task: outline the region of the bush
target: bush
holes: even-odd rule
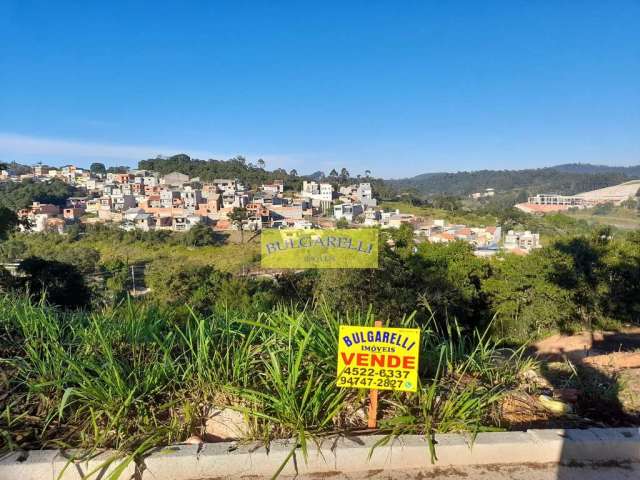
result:
[[[91,293],[85,283],[84,277],[78,269],[72,265],[56,261],[51,261],[36,257],[30,257],[23,260],[18,267],[20,275],[16,280],[16,285],[18,289],[30,294],[37,298],[44,297],[49,303],[63,308],[72,309],[84,308],[89,306],[91,301]]]
[[[69,314],[14,296],[0,296],[0,362],[6,375],[0,378],[2,391],[10,393],[1,398],[0,432],[8,449],[66,448],[114,448],[140,455],[155,446],[180,442],[192,434],[202,434],[202,425],[211,406],[229,406],[249,416],[252,437],[264,440],[294,436],[304,449],[311,438],[364,425],[352,413],[363,406],[360,390],[337,388],[335,380],[339,324],[372,325],[373,315],[335,316],[323,309],[303,310],[278,308],[256,317],[231,308],[206,316],[195,314],[183,319],[175,309],[125,303],[114,310]],[[524,367],[517,352],[506,355],[508,361],[496,362],[498,345],[479,334],[463,335],[454,323],[448,326],[449,335],[442,335],[430,323],[422,324],[420,376],[423,382],[417,395],[389,392],[380,392],[380,410],[402,422],[381,423],[387,433],[411,432],[431,436],[434,432],[463,431],[475,432],[483,426],[491,426],[490,409],[505,391],[513,387],[517,374]],[[394,326],[417,327],[414,317],[396,318]],[[474,380],[470,383],[458,380],[466,375]]]

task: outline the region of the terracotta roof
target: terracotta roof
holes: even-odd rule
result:
[[[571,207],[567,205],[542,205],[525,203],[521,203],[516,205],[515,207],[526,212],[533,213],[543,213],[567,210]]]

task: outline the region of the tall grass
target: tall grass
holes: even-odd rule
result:
[[[267,442],[275,438],[295,437],[305,455],[309,443],[321,436],[364,427],[362,415],[355,415],[364,406],[365,391],[338,388],[335,384],[338,328],[340,324],[373,325],[374,316],[370,311],[340,318],[321,306],[308,310],[282,307],[267,313],[249,313],[222,309],[207,317],[193,312],[186,318],[145,304],[126,303],[113,310],[92,313],[66,313],[20,298],[0,295],[0,449],[59,447],[112,448],[139,454],[154,446],[178,442],[193,434],[201,434],[206,416],[212,406],[233,408],[244,413],[250,421],[249,436]],[[397,326],[422,328],[420,388],[416,394],[381,392],[381,431],[392,435],[408,432],[431,435],[436,432],[461,431],[474,432],[495,426],[491,408],[504,392],[515,385],[518,372],[525,366],[519,352],[506,352],[480,332],[464,332],[452,321],[442,330],[433,319],[419,326],[412,315],[398,319]]]

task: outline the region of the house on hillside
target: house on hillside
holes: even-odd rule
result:
[[[531,251],[532,249],[541,248],[540,241],[540,237],[538,233],[533,233],[529,231],[519,231],[509,230],[505,238],[503,247],[507,250],[513,250],[517,249],[526,251],[527,252]]]

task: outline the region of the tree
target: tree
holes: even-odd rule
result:
[[[236,226],[240,230],[241,238],[241,242],[244,243],[244,231],[243,227],[245,222],[248,218],[248,212],[246,208],[242,207],[234,207],[231,213],[227,215],[232,224]]]
[[[327,269],[319,272],[319,279],[315,282],[314,295],[315,301],[325,304],[334,311],[345,313],[358,310],[365,313],[370,307],[376,317],[393,325],[405,314],[410,314],[416,307],[418,292],[416,288],[419,284],[419,280],[410,268],[409,264],[393,252],[383,247],[380,253],[378,269]]]
[[[187,245],[196,247],[219,244],[220,241],[215,232],[209,226],[199,223],[192,227],[189,231],[184,234],[183,241]]]
[[[293,177],[297,177],[298,175],[298,173],[296,169],[292,169],[289,174],[289,175]]]
[[[348,180],[350,177],[350,175],[347,169],[346,168],[342,168],[341,171],[340,176],[342,180]]]
[[[14,290],[17,284],[16,279],[9,271],[4,268],[5,267],[0,266],[0,293],[10,292]]]
[[[130,168],[127,166],[111,166],[113,167],[109,167],[106,171],[108,173],[123,174],[128,173]]]
[[[68,198],[76,193],[75,188],[57,179],[47,182],[42,182],[24,181],[19,183],[9,182],[4,182],[0,183],[0,205],[15,211],[31,206],[32,202],[50,203],[60,206],[64,206]]]
[[[19,223],[19,221],[15,213],[11,210],[5,207],[0,206],[0,241],[5,240],[11,231],[16,228]]]
[[[95,162],[90,165],[90,169],[91,173],[96,174],[105,175],[107,172],[105,165],[102,163]]]
[[[483,327],[488,317],[487,308],[483,286],[490,273],[486,260],[475,257],[472,248],[468,243],[460,241],[444,244],[424,242],[417,246],[417,253],[412,255],[413,247],[411,232],[398,230],[389,233],[401,236],[396,242],[396,254],[405,259],[415,276],[415,287],[418,292],[419,302],[434,314],[434,320],[441,322],[454,318],[463,326]],[[408,246],[401,249],[403,243]]]
[[[153,298],[162,305],[179,306],[189,306],[199,311],[212,311],[216,303],[222,284],[230,278],[229,274],[215,270],[211,265],[183,265],[168,259],[152,263],[145,277]]]
[[[367,170],[369,169],[365,170],[365,175],[368,179],[369,178],[371,174],[371,170]]]
[[[348,228],[349,224],[348,220],[344,217],[342,217],[337,221],[336,226],[339,229],[343,229]]]
[[[410,254],[412,250],[415,245],[414,240],[414,231],[413,227],[409,224],[404,223],[398,229],[393,229],[390,233],[394,241],[396,250],[400,250],[405,252],[405,254]]]
[[[602,262],[605,267],[605,271],[601,278],[600,296],[602,300],[602,307],[607,316],[613,318],[624,321],[637,323],[640,318],[640,230],[628,232],[625,239],[616,239],[608,245]]]
[[[257,164],[260,169],[264,170],[266,165],[265,161],[261,158],[259,160],[258,158]]]
[[[484,290],[496,315],[496,320],[493,325],[494,334],[502,338],[522,342],[559,329],[567,329],[575,319],[576,306],[572,298],[572,290],[567,286],[559,285],[557,280],[558,268],[569,269],[571,262],[569,258],[551,247],[533,252],[525,257],[511,254],[506,254],[503,260],[494,264],[493,275],[484,282]]]
[[[45,295],[49,303],[65,308],[74,309],[83,308],[89,306],[91,299],[91,294],[86,284],[83,276],[77,268],[70,264],[36,257],[28,257],[21,262],[18,268],[21,276],[20,281],[24,292],[39,297]]]
[[[338,172],[334,169],[332,169],[329,174],[329,178],[330,177],[334,178],[338,176]]]

